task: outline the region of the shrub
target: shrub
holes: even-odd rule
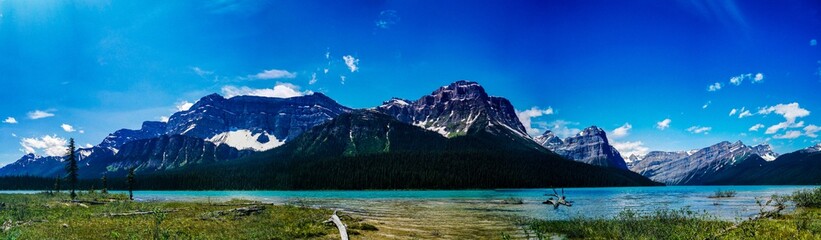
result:
[[[821,186],[811,190],[801,190],[794,192],[790,199],[795,202],[796,206],[800,207],[821,208]]]

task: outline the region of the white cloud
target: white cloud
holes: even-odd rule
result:
[[[160,116],[160,121],[163,122],[167,123],[169,121],[169,117],[167,116]]]
[[[737,113],[737,109],[733,108],[733,110],[732,108],[729,114],[729,116],[732,116]]]
[[[51,117],[56,116],[48,110],[44,111],[40,110],[37,110],[30,112],[27,114],[29,119],[39,119]]]
[[[12,124],[16,124],[18,123],[16,119],[12,117],[9,117],[3,121],[3,123]]]
[[[566,138],[574,135],[582,131],[581,129],[570,127],[571,126],[580,125],[576,122],[571,122],[563,120],[556,120],[552,122],[547,123],[545,127],[550,129],[555,135],[561,138]]]
[[[520,121],[526,129],[527,133],[531,135],[535,135],[540,134],[544,130],[536,128],[533,128],[532,123],[532,118],[535,118],[547,115],[550,115],[554,113],[552,107],[548,107],[547,109],[541,109],[535,106],[530,109],[523,111],[516,111],[517,116]]]
[[[86,132],[83,130],[78,130],[77,132],[81,134],[84,134]]]
[[[805,131],[805,135],[809,137],[816,138],[817,136],[817,132],[821,131],[821,127],[814,125],[807,125],[803,130]]]
[[[672,120],[668,118],[656,123],[656,127],[657,129],[662,130],[669,128],[671,121]]]
[[[264,71],[252,76],[252,78],[257,79],[271,79],[290,78],[294,78],[296,77],[296,73],[289,72],[285,70],[273,69],[269,69],[271,70],[264,70]]]
[[[764,76],[763,73],[757,73],[755,74],[751,73],[747,73],[745,74],[741,74],[737,76],[734,76],[730,78],[730,83],[734,85],[739,86],[744,80],[749,79],[754,83],[757,83],[764,80]]]
[[[713,128],[709,127],[695,126],[691,126],[691,127],[687,129],[687,131],[693,133],[698,134],[702,133],[707,134],[709,134],[709,131]]]
[[[797,138],[801,136],[801,132],[799,131],[788,131],[784,134],[774,135],[773,138],[776,139],[793,139]]]
[[[328,68],[324,68],[323,70],[324,74],[325,74],[329,73],[329,69]]]
[[[747,110],[743,107],[740,111],[740,112],[738,116],[739,119],[746,117],[752,116],[753,114],[748,110]]]
[[[755,74],[755,75],[753,79],[753,83],[756,83],[762,81],[764,79],[764,75],[762,73],[759,73]]]
[[[779,104],[775,106],[765,107],[759,109],[758,114],[765,115],[775,113],[784,117],[785,121],[769,127],[765,132],[767,134],[773,134],[783,129],[803,127],[804,123],[803,121],[797,123],[795,122],[797,118],[808,116],[810,113],[808,110],[801,108],[797,102],[787,104]]]
[[[63,123],[60,127],[66,132],[74,132],[76,131],[73,126]]]
[[[20,143],[23,148],[20,150],[26,153],[33,153],[37,154],[41,150],[45,155],[50,156],[64,156],[67,151],[66,144],[67,146],[67,140],[63,138],[58,137],[55,135],[51,136],[47,135],[39,138],[23,138]]]
[[[316,75],[318,75],[314,72],[313,74],[312,72],[311,79],[309,81],[309,85],[315,84],[317,82],[317,78]]]
[[[84,147],[87,148],[91,148],[94,146],[89,143],[86,143]]]
[[[11,136],[16,138],[18,135],[15,133],[11,133]]]
[[[720,90],[722,88],[722,84],[718,82],[717,82],[709,86],[708,87],[708,91],[710,91],[712,92]]]
[[[350,55],[342,56],[345,63],[351,72],[355,72],[358,71],[359,68],[358,67],[359,59],[357,59]]]
[[[762,128],[764,127],[764,125],[759,123],[760,124],[756,124],[749,128],[749,131],[757,131]]]
[[[810,46],[816,46],[817,44],[817,40],[815,39],[811,39],[810,42]]]
[[[340,79],[341,84],[345,85],[343,84],[345,84],[346,76],[342,75],[341,74]]]
[[[201,77],[205,77],[214,74],[214,73],[215,72],[211,71],[204,70],[198,67],[192,67],[191,70],[196,74]]]
[[[617,128],[612,131],[610,137],[614,139],[616,139],[624,137],[628,135],[629,134],[629,130],[633,127],[629,123],[625,123],[625,124]]]
[[[187,101],[183,101],[176,104],[177,111],[188,111],[193,105],[193,103]]]
[[[223,94],[228,98],[239,96],[259,96],[264,97],[287,98],[306,95],[307,94],[312,94],[313,92],[309,90],[307,91],[300,91],[300,87],[289,83],[278,82],[274,88],[256,89],[247,87],[225,86],[222,89]]]
[[[632,142],[629,141],[625,142],[611,142],[612,146],[617,149],[624,159],[628,160],[629,156],[633,155],[638,156],[644,156],[649,152],[649,148],[644,146],[641,141],[636,141]]]
[[[711,103],[711,101],[709,101],[703,105],[702,108],[702,109],[706,109]]]

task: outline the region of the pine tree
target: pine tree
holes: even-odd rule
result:
[[[66,166],[67,177],[66,175],[70,190],[70,195],[72,200],[76,199],[76,193],[75,191],[77,187],[78,177],[78,170],[77,161],[75,155],[75,143],[73,138],[70,138],[69,143],[67,156],[66,161],[67,165]]]
[[[135,169],[133,168],[131,168],[127,176],[127,182],[130,200],[133,200],[133,191],[135,183],[135,172],[134,174]]]
[[[108,193],[107,188],[107,177],[105,174],[101,179],[102,184],[102,188],[101,192],[102,194],[106,194]]]
[[[55,192],[59,194],[61,191],[61,177],[58,175],[55,179],[54,188]]]

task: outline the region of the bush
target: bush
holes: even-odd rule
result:
[[[801,190],[794,192],[790,199],[795,202],[796,206],[800,207],[821,208],[821,186],[811,190]]]
[[[708,197],[711,198],[731,198],[736,196],[738,192],[730,190],[724,191],[723,191],[719,189],[711,196]]]

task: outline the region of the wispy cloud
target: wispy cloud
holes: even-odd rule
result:
[[[713,84],[708,86],[708,91],[714,92],[720,90],[722,88],[722,84],[718,82],[717,82]]]
[[[3,123],[12,124],[17,124],[18,122],[15,118],[11,117],[6,118],[3,122]]]
[[[47,111],[40,110],[37,110],[30,112],[27,114],[29,119],[39,119],[51,117],[55,116],[56,115],[52,113],[51,114],[52,110],[45,110]]]
[[[793,139],[797,138],[801,136],[801,132],[792,130],[793,131],[787,131],[786,133],[782,134],[778,134],[773,136],[774,139]]]
[[[628,161],[629,156],[644,156],[649,152],[649,148],[643,145],[643,142],[639,141],[627,141],[623,142],[611,142],[612,146],[617,149],[622,156]]]
[[[577,126],[580,124],[577,122],[573,122],[562,120],[556,120],[546,124],[545,127],[550,129],[555,135],[561,138],[566,138],[574,135],[582,131],[581,129],[571,126]]]
[[[817,40],[815,39],[811,39],[809,45],[812,46],[816,46],[817,44]]]
[[[313,92],[309,90],[307,91],[300,91],[300,87],[296,85],[289,83],[285,83],[279,82],[272,88],[257,89],[248,87],[224,86],[222,89],[223,94],[228,98],[239,96],[259,96],[266,97],[287,98],[301,96],[308,94],[312,94]]]
[[[668,118],[656,123],[656,128],[660,130],[664,130],[668,128],[669,128],[671,121],[672,120]]]
[[[704,109],[708,108],[711,103],[711,101],[709,101],[703,105],[702,108],[703,109]]]
[[[737,109],[733,108],[733,110],[732,108],[729,114],[729,116],[732,116],[736,114],[737,113]]]
[[[806,132],[804,133],[807,137],[816,138],[817,136],[817,132],[821,131],[821,127],[814,125],[809,125],[802,129]]]
[[[358,66],[359,60],[350,55],[346,55],[342,57],[345,63],[351,72],[357,72],[359,68]]]
[[[695,126],[691,126],[691,127],[687,129],[687,131],[693,133],[698,134],[702,133],[707,134],[709,134],[709,131],[713,128],[709,127]]]
[[[610,135],[611,138],[616,139],[624,137],[628,135],[629,135],[629,131],[632,129],[632,125],[628,123],[625,123],[625,124],[613,130]]]
[[[312,85],[316,83],[318,79],[317,80],[317,75],[314,71],[314,73],[312,73],[311,78],[309,81],[309,85]]]
[[[759,123],[754,125],[747,130],[752,131],[757,131],[762,128],[765,127],[764,125]]]
[[[740,119],[746,117],[752,116],[753,115],[750,111],[745,109],[743,106],[739,113],[738,118]]]
[[[395,10],[385,10],[380,12],[379,17],[376,21],[375,24],[377,28],[382,29],[388,29],[399,22],[400,18]]]
[[[764,74],[762,73],[754,73],[756,74],[751,73],[747,73],[745,74],[741,74],[737,76],[734,76],[730,78],[730,83],[737,86],[741,85],[742,82],[749,79],[752,83],[756,83],[760,82],[764,80]]]
[[[537,106],[533,106],[533,107],[527,110],[521,111],[516,111],[517,116],[520,121],[526,129],[527,133],[531,135],[535,135],[539,134],[544,131],[544,129],[534,128],[532,123],[532,119],[539,117],[553,114],[553,108],[549,107],[545,109],[541,109]]]
[[[265,70],[252,76],[253,79],[277,79],[288,78],[286,79],[294,78],[296,77],[296,73],[294,73],[284,70],[275,69],[271,69],[269,70]]]
[[[205,78],[206,77],[214,74],[214,71],[210,71],[204,70],[198,67],[192,67],[191,70],[196,74],[201,77]]]

